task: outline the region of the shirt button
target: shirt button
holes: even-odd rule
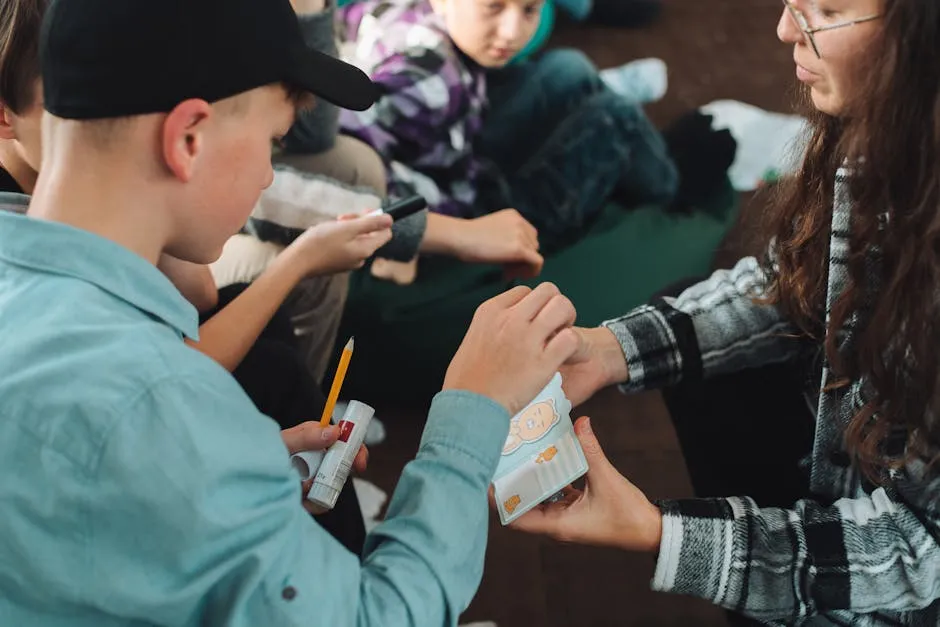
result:
[[[296,597],[297,593],[296,589],[292,586],[287,586],[282,591],[282,598],[287,601],[291,601]]]
[[[830,451],[828,458],[831,464],[840,468],[848,468],[851,464],[851,459],[848,453],[841,449]]]

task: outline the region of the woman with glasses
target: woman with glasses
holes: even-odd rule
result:
[[[651,502],[607,461],[585,418],[575,426],[591,466],[584,491],[569,489],[566,500],[532,511],[517,522],[518,528],[567,540],[656,555],[654,589],[701,597],[736,613],[735,623],[869,625],[940,625],[940,68],[940,3],[936,0],[796,0],[784,3],[776,34],[793,49],[795,71],[815,109],[812,133],[801,168],[782,188],[765,227],[767,256],[742,260],[733,268],[594,329],[580,329],[582,347],[564,370],[566,392],[576,405],[613,383],[629,392],[671,386],[673,421],[696,436],[681,438],[691,477],[709,476],[708,489],[697,499]],[[772,387],[792,385],[807,393],[778,396]]]

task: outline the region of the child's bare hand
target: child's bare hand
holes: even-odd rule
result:
[[[458,254],[459,258],[466,262],[503,264],[514,278],[534,278],[540,274],[544,261],[539,251],[538,231],[523,216],[513,209],[505,209],[498,212],[467,221],[463,229],[463,241]]]
[[[339,435],[339,428],[334,425],[324,428],[317,422],[310,421],[281,431],[282,438],[291,454],[306,451],[325,450],[335,443]],[[313,485],[313,478],[302,483],[302,504],[310,513],[320,514],[325,511],[306,499]],[[361,473],[365,471],[368,463],[369,453],[367,447],[362,445],[353,462],[353,466],[356,471]]]
[[[556,286],[545,283],[532,290],[526,287],[517,287],[487,301],[478,308],[465,337],[446,373],[443,389],[469,391],[488,397],[505,407],[510,415],[514,415],[533,399],[558,370],[578,349],[578,337],[571,328],[576,318],[576,311],[571,302],[561,294]]]
[[[618,472],[605,456],[587,418],[583,418],[575,423],[575,431],[588,462],[589,469],[584,490],[579,491],[569,487],[564,490],[565,500],[533,509],[511,525],[515,529],[532,533],[547,535],[564,542],[613,547],[630,551],[654,553],[659,550],[662,536],[662,513],[640,490]]]
[[[392,217],[384,215],[351,218],[345,215],[340,219],[321,223],[309,228],[286,249],[297,256],[299,263],[303,264],[307,274],[330,274],[352,270],[363,266],[366,260],[391,239]]]
[[[335,443],[339,435],[339,428],[335,426],[321,427],[319,422],[303,422],[298,425],[281,431],[282,438],[290,454],[306,451],[314,451],[325,450]]]

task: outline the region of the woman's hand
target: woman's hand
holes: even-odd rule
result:
[[[565,542],[613,547],[631,551],[656,553],[659,549],[662,535],[662,515],[659,509],[648,500],[644,494],[617,471],[605,456],[587,418],[580,418],[575,425],[575,430],[589,465],[585,490],[581,491],[568,487],[563,501],[538,507],[525,514],[511,525],[515,529],[532,533],[546,535]]]

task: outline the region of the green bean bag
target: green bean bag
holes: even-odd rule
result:
[[[448,364],[463,337],[478,304],[514,285],[502,279],[501,268],[463,264],[451,259],[423,258],[415,285],[399,286],[374,279],[366,269],[352,276],[349,298],[338,344],[342,345],[348,336],[356,337],[356,348],[342,396],[369,403],[415,405],[426,403],[440,387]],[[610,205],[581,241],[549,256],[541,277],[529,285],[552,280],[573,301],[579,312],[579,325],[593,326],[647,301],[657,291],[685,277],[707,273],[714,253],[737,214],[737,196],[729,188],[710,210],[686,216],[669,216],[654,206],[630,210]]]

